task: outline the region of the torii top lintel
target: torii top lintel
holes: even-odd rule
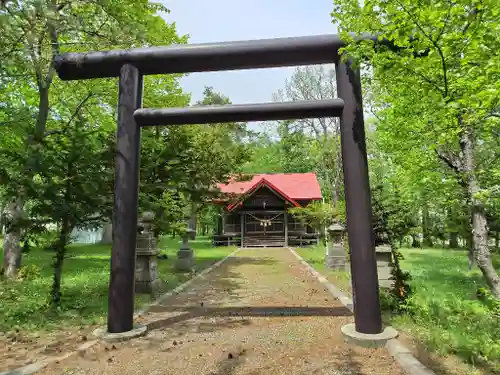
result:
[[[253,40],[216,43],[178,45],[80,53],[66,53],[55,57],[55,68],[60,78],[64,80],[90,79],[95,78],[118,77],[122,66],[129,63],[135,66],[143,75],[198,72],[279,67],[320,64],[335,62],[339,60],[339,49],[346,46],[346,42],[342,40],[340,36],[335,34]],[[393,50],[400,50],[393,43],[387,40],[378,40],[376,35],[366,34],[358,35],[352,34],[355,40],[368,40],[385,45]]]

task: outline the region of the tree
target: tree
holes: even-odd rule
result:
[[[481,176],[498,174],[497,153],[490,146],[498,143],[498,83],[500,76],[499,53],[500,42],[498,18],[500,14],[500,3],[494,0],[478,1],[473,0],[418,2],[407,0],[368,0],[361,7],[357,0],[341,0],[336,2],[332,15],[344,38],[351,40],[346,31],[376,33],[405,48],[405,52],[396,53],[374,46],[373,42],[351,43],[346,50],[357,62],[369,58],[373,71],[370,84],[374,100],[371,104],[380,120],[380,128],[394,141],[393,149],[403,148],[405,142],[413,142],[411,146],[423,153],[434,156],[452,173],[464,197],[469,211],[471,234],[471,253],[496,298],[500,298],[500,279],[493,266],[488,245],[487,207],[491,204],[491,194],[499,183]],[[426,56],[422,57],[421,51],[427,51]]]
[[[336,220],[345,222],[345,218],[343,214],[344,210],[340,209],[343,207],[333,207],[329,204],[318,202],[314,202],[304,207],[294,207],[288,210],[290,214],[300,220],[303,224],[308,225],[319,230],[320,232],[324,232],[323,229],[331,224]],[[324,233],[325,237],[326,233]]]
[[[281,144],[279,140],[274,139],[265,133],[260,134],[251,134],[248,141],[249,159],[242,167],[242,172],[249,174],[278,173],[285,173],[285,166],[283,165]]]
[[[2,118],[6,118],[10,129],[17,126],[25,131],[22,135],[16,131],[16,142],[5,165],[2,172],[8,205],[7,216],[8,222],[4,245],[4,274],[8,277],[15,277],[21,264],[20,239],[25,230],[26,217],[25,208],[29,194],[29,188],[38,172],[50,124],[58,121],[59,115],[54,109],[61,100],[61,94],[68,98],[77,93],[87,84],[77,82],[63,84],[67,89],[61,89],[56,76],[53,62],[56,55],[68,49],[77,52],[112,46],[119,48],[159,44],[180,43],[185,42],[187,38],[181,38],[176,34],[175,25],[167,24],[157,15],[157,11],[168,11],[163,6],[145,1],[123,1],[91,2],[85,1],[57,2],[53,0],[40,0],[17,1],[3,1],[0,5],[0,30],[2,34],[1,48],[3,52],[0,73],[2,89],[8,92],[10,104],[15,105],[13,110],[2,110]],[[100,81],[101,86],[95,85],[96,90],[107,86],[107,92],[116,92],[116,88],[110,89],[110,81]],[[113,97],[108,96],[98,104],[105,107],[113,102]],[[73,115],[77,115],[86,104],[73,107]],[[55,93],[51,88],[55,85],[59,86]]]
[[[323,182],[323,186],[328,200],[331,200],[334,206],[343,196],[343,188],[339,122],[337,118],[321,118],[319,119],[305,119],[283,122],[280,126],[280,135],[285,154],[285,162],[292,160],[290,144],[300,142],[303,148],[312,147],[315,161],[314,170],[317,170],[319,177]],[[336,81],[334,68],[328,66],[297,67],[290,80],[286,81],[284,89],[278,91],[275,95],[275,101],[281,101],[324,100],[336,97]],[[310,160],[304,165],[309,165]]]
[[[28,196],[31,203],[30,216],[34,224],[39,227],[49,223],[55,223],[58,228],[57,241],[51,245],[55,251],[54,262],[54,274],[51,294],[53,303],[57,305],[61,300],[61,290],[62,269],[67,247],[71,240],[71,234],[74,228],[91,228],[100,226],[104,218],[108,216],[112,202],[114,156],[109,146],[109,130],[102,127],[95,127],[81,114],[76,120],[61,129],[62,130],[44,139],[44,151],[41,155],[41,163],[42,167],[37,170],[31,192],[34,196]]]
[[[302,131],[295,128],[292,121],[284,121],[279,124],[278,133],[280,137],[279,141],[280,149],[280,164],[282,165],[284,173],[305,173],[310,172],[316,169],[317,160],[315,158],[315,148],[316,144],[315,139],[307,135]]]
[[[157,228],[163,228],[162,232],[170,227],[182,232],[186,227],[185,222],[189,220],[191,228],[195,229],[197,214],[204,206],[206,201],[218,194],[214,188],[219,182],[225,182],[233,175],[238,173],[249,157],[248,147],[242,142],[242,138],[246,135],[245,124],[231,123],[227,124],[201,125],[187,125],[180,127],[150,129],[143,141],[150,146],[151,153],[146,155],[141,168],[141,175],[145,179],[141,187],[141,208],[147,210],[152,209],[156,211],[158,220],[164,223],[157,223]],[[207,86],[204,92],[204,99],[195,105],[221,104],[230,103],[229,99]],[[177,213],[182,211],[185,215],[169,215],[172,209]],[[169,198],[165,200],[166,190]]]

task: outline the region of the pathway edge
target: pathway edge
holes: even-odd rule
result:
[[[70,357],[88,349],[96,344],[101,340],[93,340],[79,346],[74,350],[66,353],[58,357],[48,359],[40,361],[11,370],[0,372],[0,375],[31,375],[41,370],[50,364],[70,358]],[[239,248],[234,251],[219,261],[204,269],[193,277],[172,290],[162,295],[152,302],[134,313],[134,320],[140,317],[144,314],[148,312],[150,308],[155,306],[163,302],[174,294],[177,294],[185,289],[193,282],[198,279],[203,277],[218,267],[229,258],[234,256],[241,249]]]
[[[412,354],[410,350],[406,347],[397,339],[393,339],[388,341],[385,347],[389,353],[408,375],[435,375],[437,374],[424,365]],[[353,300],[332,284],[320,273],[307,262],[291,247],[286,247],[308,271],[329,291],[332,296],[340,300],[341,303],[353,313]]]

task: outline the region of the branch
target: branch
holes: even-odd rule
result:
[[[85,104],[94,94],[93,92],[89,92],[80,102],[76,107],[71,116],[69,120],[64,124],[63,129],[59,129],[49,130],[44,132],[44,136],[47,136],[59,134],[64,134],[66,129],[71,123],[79,114]],[[33,136],[29,136],[30,141],[31,140]]]
[[[446,96],[446,92],[435,82],[421,73],[415,70],[411,70],[405,66],[404,66],[408,72],[416,74],[425,81],[436,89],[437,89],[439,93],[441,93],[442,96]]]
[[[27,31],[25,30],[23,30],[23,31],[18,39],[12,44],[12,48],[8,51],[1,55],[0,58],[3,60],[10,56],[12,53],[20,51],[18,48],[17,49],[19,43],[21,43],[21,42],[26,35]]]
[[[446,62],[443,51],[439,45],[438,46],[437,40],[433,39],[431,34],[428,34],[416,19],[415,15],[414,15],[408,10],[406,8],[400,1],[396,1],[407,14],[424,36],[428,38],[431,43],[436,49],[440,57],[442,66],[443,73],[444,87],[444,91],[443,96],[446,97],[448,96],[448,88],[447,67]]]
[[[468,31],[469,31],[470,26],[472,26],[473,21],[476,21],[476,26],[469,36],[463,44],[462,47],[457,50],[451,57],[454,58],[461,55],[461,54],[470,44],[474,39],[475,35],[479,28],[478,24],[479,25],[482,19],[483,12],[478,12],[475,7],[471,12],[470,14],[471,14],[477,17],[473,20],[469,21],[465,26],[462,31],[462,34],[464,34]]]
[[[445,151],[437,149],[436,148],[436,153],[439,159],[446,163],[454,172],[459,173],[463,172],[463,167],[459,161],[457,157],[455,157],[452,153]]]
[[[499,161],[500,159],[500,153],[498,153],[491,161],[489,164],[492,165],[496,163],[498,159]]]
[[[468,30],[469,28],[472,24],[475,19],[473,19],[468,22],[467,23],[464,27],[462,31],[462,34],[465,34]],[[481,13],[477,8],[478,7],[474,7],[469,13],[469,15],[472,15],[477,17],[478,14]]]
[[[443,26],[441,30],[438,34],[436,38],[436,43],[438,42],[444,33],[450,18],[452,6],[454,5],[452,1],[450,1],[448,10]]]
[[[55,71],[54,65],[53,63],[55,59],[60,53],[60,47],[58,39],[58,35],[57,30],[54,25],[50,22],[47,24],[47,28],[49,33],[52,49],[52,62],[49,66],[48,73],[47,71],[46,81],[48,85],[49,86],[52,82],[54,77]]]
[[[378,115],[373,109],[373,108],[370,107],[370,111],[373,116],[380,122],[382,122],[382,120]]]
[[[80,101],[80,102],[76,107],[72,115],[68,121],[65,125],[64,128],[66,128],[69,126],[76,116],[78,116],[80,111],[85,104],[94,94],[91,90],[85,97],[85,98]]]

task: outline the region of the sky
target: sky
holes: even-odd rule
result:
[[[180,35],[190,34],[189,43],[201,43],[312,35],[336,33],[336,28],[331,22],[330,14],[333,8],[333,0],[189,0],[160,0],[172,11],[164,17],[169,22],[175,22]],[[214,90],[227,96],[235,104],[270,102],[274,93],[285,85],[285,81],[293,71],[293,67],[238,71],[199,73],[193,73],[182,79],[181,83],[184,90],[192,93],[192,102],[200,101],[205,86],[212,86]]]

